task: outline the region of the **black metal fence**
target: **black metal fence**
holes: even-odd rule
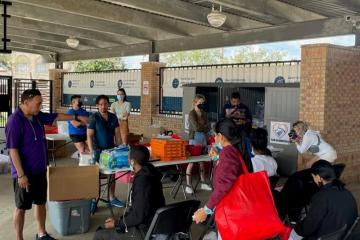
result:
[[[12,105],[11,96],[12,98],[12,77],[10,76],[0,76],[0,128],[4,128],[6,124],[8,117],[11,113]]]
[[[14,89],[14,106],[16,107],[20,105],[21,101],[21,96],[22,92],[28,89],[37,89],[41,92],[43,101],[41,111],[46,112],[52,113],[53,109],[52,108],[53,90],[52,86],[53,82],[51,80],[33,79],[13,79]]]

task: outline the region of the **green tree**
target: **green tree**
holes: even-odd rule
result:
[[[196,50],[190,51],[178,52],[163,54],[161,61],[166,63],[168,67],[169,66],[181,66],[202,65],[217,64],[226,63],[227,61],[223,54],[223,49],[208,49],[204,50]]]
[[[13,63],[13,59],[12,54],[0,54],[0,68],[4,69],[5,70],[12,70]]]
[[[230,60],[232,63],[236,63],[257,62],[261,62],[278,61],[282,61],[286,59],[287,55],[287,53],[283,51],[275,50],[270,50],[265,48],[245,47],[241,47]]]
[[[107,58],[103,59],[87,60],[73,62],[75,65],[74,67],[74,71],[78,72],[93,71],[97,71],[116,70],[125,69],[125,65],[121,59],[122,58]]]

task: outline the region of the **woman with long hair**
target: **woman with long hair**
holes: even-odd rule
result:
[[[204,111],[204,107],[205,97],[200,94],[196,94],[196,95],[193,101],[193,108],[189,114],[189,145],[201,145],[204,149],[207,145],[207,135],[210,130],[210,125],[208,121],[206,112]],[[185,190],[187,194],[193,194],[193,188],[189,186],[191,186],[191,175],[194,164],[193,163],[189,163],[186,170],[186,180],[188,185]],[[204,163],[199,163],[201,184],[200,185],[200,189],[210,191],[213,189],[209,185],[205,183]]]
[[[125,89],[121,88],[117,91],[117,101],[111,104],[111,110],[117,117],[119,122],[120,128],[120,134],[122,142],[122,144],[128,144],[129,126],[128,119],[130,115],[131,107],[131,103],[127,101],[127,98]]]

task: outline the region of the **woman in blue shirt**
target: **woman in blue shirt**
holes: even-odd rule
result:
[[[72,120],[73,121],[68,121],[68,127],[69,135],[73,142],[79,153],[89,153],[89,148],[88,150],[86,142],[87,136],[86,131],[87,129],[86,124],[87,126],[87,122]],[[68,109],[67,114],[72,115],[82,116],[89,117],[89,112],[82,108],[81,96],[79,95],[73,95],[71,98],[71,108]]]

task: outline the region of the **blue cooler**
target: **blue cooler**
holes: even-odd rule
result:
[[[90,223],[90,212],[91,200],[76,200],[72,201],[48,201],[48,210],[51,222],[55,230],[63,236],[67,235],[76,234],[86,233],[89,229]]]

